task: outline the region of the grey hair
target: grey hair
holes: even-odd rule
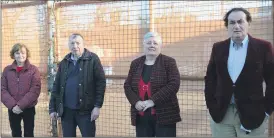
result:
[[[78,36],[82,38],[84,41],[84,37],[80,34],[78,33],[74,33],[70,35],[69,38],[72,39],[70,38],[74,39]]]
[[[162,39],[160,35],[161,34],[159,34],[156,32],[149,32],[145,34],[144,37],[143,41],[144,41],[152,37],[155,37],[158,42],[158,43],[162,44]]]

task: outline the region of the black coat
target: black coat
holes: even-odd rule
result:
[[[80,113],[85,114],[90,113],[94,107],[95,106],[100,108],[103,104],[105,91],[106,87],[106,83],[105,74],[99,58],[96,54],[91,52],[86,49],[85,49],[83,54],[81,58],[79,58],[80,62],[79,63],[80,68],[79,79],[79,85],[78,90],[79,94],[80,112]],[[53,85],[53,90],[51,94],[51,97],[49,105],[49,111],[50,113],[54,112],[58,112],[59,116],[62,116],[63,110],[63,101],[64,95],[67,76],[67,72],[69,63],[69,58],[71,58],[71,53],[70,53],[60,62],[54,84]]]

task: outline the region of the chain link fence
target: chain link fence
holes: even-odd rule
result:
[[[48,9],[48,3],[42,2],[29,2],[29,4],[2,4],[2,68],[12,62],[8,55],[10,49],[13,44],[19,41],[25,43],[31,50],[31,62],[38,66],[44,77],[43,82],[43,89],[36,109],[36,117],[35,136],[51,136],[51,126],[48,111],[48,93],[46,81],[49,49],[51,45],[49,39],[53,40],[55,62],[61,61],[62,59],[69,51],[67,44],[70,33],[79,33],[84,36],[86,48],[98,54],[102,62],[107,78],[107,86],[105,100],[100,117],[97,122],[97,136],[135,136],[135,128],[130,125],[130,106],[124,94],[123,84],[129,69],[130,62],[143,53],[142,44],[143,35],[149,31],[157,31],[162,35],[164,45],[162,53],[175,58],[181,75],[181,85],[178,96],[181,112],[182,121],[177,124],[177,136],[187,136],[204,137],[211,136],[209,121],[209,114],[206,108],[203,91],[204,87],[203,79],[213,43],[227,38],[227,32],[222,19],[225,13],[230,9],[234,7],[242,7],[246,8],[250,11],[254,21],[251,23],[250,34],[256,37],[268,40],[273,44],[273,14],[272,1],[156,1],[72,1],[68,2],[52,2],[54,7]],[[2,105],[2,134],[6,135],[10,135],[10,131],[6,108]],[[268,129],[269,135],[273,135],[273,120],[271,116]],[[81,136],[79,130],[77,135]]]
[[[48,52],[48,31],[47,8],[47,4],[41,1],[33,2],[24,2],[20,1],[12,2],[6,1],[6,4],[1,4],[2,12],[2,39],[1,68],[3,72],[4,67],[12,63],[14,61],[10,58],[9,54],[12,47],[15,43],[24,43],[30,50],[30,62],[38,67],[41,73],[42,83],[42,89],[36,109],[35,124],[35,132],[36,136],[51,136],[50,129],[50,119],[48,113],[48,103],[47,80]],[[11,130],[9,125],[8,112],[7,108],[2,104],[1,121],[1,125],[2,135],[11,135]]]

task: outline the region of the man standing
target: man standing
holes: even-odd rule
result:
[[[104,96],[106,85],[106,81],[104,71],[99,58],[96,54],[91,52],[84,48],[84,41],[83,37],[79,34],[74,34],[70,35],[68,45],[71,52],[67,55],[65,57],[60,63],[53,87],[53,92],[52,90],[49,106],[49,110],[51,118],[55,118],[57,115],[61,118],[63,133],[63,137],[76,137],[76,126],[78,126],[80,130],[83,137],[94,137],[96,129],[95,120],[99,117],[100,109],[102,106],[104,100]]]
[[[211,129],[213,137],[232,137],[265,136],[264,132],[267,126],[268,118],[272,113],[274,105],[274,70],[273,49],[271,43],[260,39],[255,38],[248,34],[248,29],[252,20],[250,13],[245,8],[233,8],[224,15],[224,21],[230,38],[224,41],[218,42],[213,45],[212,51],[205,78],[205,94],[206,104],[212,119],[211,120]],[[266,89],[264,95],[263,88],[263,80],[266,84]]]

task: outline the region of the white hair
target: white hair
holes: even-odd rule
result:
[[[162,39],[160,35],[156,32],[149,32],[145,34],[144,37],[143,41],[144,41],[152,37],[154,37],[159,44],[162,44]]]

